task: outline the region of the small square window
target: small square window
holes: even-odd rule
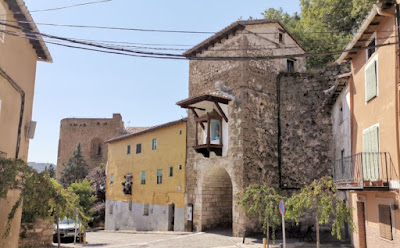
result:
[[[156,150],[157,148],[157,139],[153,139],[152,142],[152,150]]]
[[[157,184],[162,184],[162,169],[158,169],[157,172]]]
[[[127,145],[127,153],[128,155],[131,154],[131,146],[129,145]]]
[[[180,170],[182,170],[182,165],[179,165],[178,168]]]
[[[111,174],[110,177],[110,184],[113,184],[114,180],[114,174]]]
[[[294,61],[292,60],[287,60],[287,71],[290,72],[294,72]]]
[[[173,167],[170,167],[169,170],[169,177],[173,177]]]
[[[138,144],[136,144],[136,154],[140,154],[141,153],[141,149],[142,147],[140,143]]]
[[[146,184],[146,172],[145,171],[141,171],[141,183],[142,185]]]

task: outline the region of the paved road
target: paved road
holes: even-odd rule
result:
[[[205,233],[201,232],[197,233],[181,233],[177,234],[172,232],[148,233],[135,233],[99,231],[97,232],[91,232],[87,233],[87,240],[88,244],[82,247],[120,248],[134,248],[138,247],[143,248],[220,248],[235,248],[239,247],[246,248],[258,248],[263,246],[257,238],[246,238],[246,243],[242,245],[242,238],[232,237],[226,232],[222,231],[211,233]],[[300,242],[289,240],[288,248],[308,248],[315,247],[316,244]],[[340,244],[324,245],[324,244],[320,246],[325,248],[338,247],[350,247],[348,246],[341,246]],[[81,247],[81,245],[63,244],[62,247]]]

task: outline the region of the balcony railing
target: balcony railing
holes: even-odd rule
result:
[[[393,179],[395,173],[389,153],[383,152],[363,152],[365,153],[360,153],[334,161],[334,166],[333,177],[338,189],[364,189],[368,188],[387,189],[389,188],[389,181]]]

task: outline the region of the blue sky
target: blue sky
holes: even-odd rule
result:
[[[48,44],[55,63],[38,62],[34,102],[33,119],[38,122],[35,137],[30,143],[29,161],[56,163],[60,120],[69,117],[90,117],[111,118],[113,113],[121,113],[126,126],[151,126],[187,116],[185,111],[174,104],[188,96],[188,61],[182,61],[150,59],[104,54],[66,48]],[[115,0],[108,2],[55,11],[31,13],[36,23],[74,24],[138,28],[207,31],[218,31],[240,18],[247,19],[250,15],[254,18],[262,18],[261,12],[269,8],[281,8],[290,13],[299,11],[299,0],[251,0],[247,1],[229,0],[204,0],[200,1],[174,0],[169,1],[163,0]],[[143,43],[159,43],[196,45],[211,35],[199,34],[148,33],[138,32],[54,27],[39,25],[40,32],[68,37],[97,40],[110,40]],[[52,1],[38,0],[24,0],[30,11],[76,4],[90,0],[64,0]]]

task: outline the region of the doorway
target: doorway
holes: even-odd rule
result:
[[[168,219],[168,231],[174,231],[175,212],[175,204],[173,203],[171,204],[169,204]]]
[[[367,248],[366,235],[366,227],[365,208],[365,203],[363,202],[357,202],[357,212],[358,226],[359,244],[359,248]]]

